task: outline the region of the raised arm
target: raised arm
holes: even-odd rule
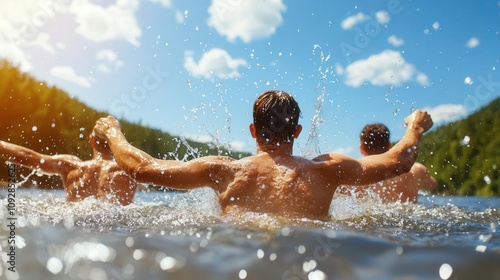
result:
[[[407,131],[401,140],[388,151],[382,154],[367,156],[357,160],[346,156],[330,154],[322,156],[317,159],[326,163],[329,167],[331,174],[339,184],[356,185],[362,185],[374,183],[400,175],[409,171],[417,158],[420,139],[423,133],[432,127],[433,123],[431,117],[424,111],[418,110],[406,118]]]
[[[43,173],[64,175],[74,168],[81,160],[77,157],[69,155],[57,155],[51,156],[38,153],[30,149],[17,145],[6,142],[0,140],[0,157],[10,162],[32,169],[40,169]]]
[[[215,156],[199,158],[188,162],[183,162],[172,160],[163,160],[154,158],[141,150],[136,148],[129,144],[120,129],[120,126],[117,120],[110,116],[110,117],[99,119],[94,128],[94,132],[96,136],[108,142],[118,165],[134,179],[138,182],[143,183],[147,183],[179,189],[190,189],[207,186],[219,190],[230,177],[232,173],[228,164],[233,160],[227,157],[219,157]]]

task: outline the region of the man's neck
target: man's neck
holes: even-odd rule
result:
[[[257,154],[264,153],[266,153],[272,156],[291,156],[293,153],[293,142],[291,143],[265,144],[261,144],[257,143]]]

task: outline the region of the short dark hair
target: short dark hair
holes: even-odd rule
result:
[[[390,149],[390,132],[388,128],[384,124],[378,123],[372,123],[374,124],[369,124],[364,127],[360,135],[360,142],[363,146],[366,152],[371,155],[374,154],[380,154],[385,152]]]
[[[257,142],[266,144],[269,143],[288,143],[292,142],[294,134],[297,128],[300,115],[300,109],[298,104],[291,95],[283,91],[273,90],[265,92],[260,96],[256,100],[253,107],[253,119],[256,131]]]

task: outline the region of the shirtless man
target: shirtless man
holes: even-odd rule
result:
[[[0,141],[0,157],[12,163],[33,169],[38,169],[47,174],[55,174],[61,177],[66,193],[67,201],[80,201],[88,197],[92,196],[105,199],[117,204],[126,205],[130,204],[133,200],[138,184],[115,163],[111,150],[105,141],[99,141],[92,133],[89,137],[89,141],[93,149],[93,159],[84,161],[75,156],[69,155],[44,155],[24,147],[2,141]]]
[[[426,167],[419,163],[415,163],[409,172],[396,177],[366,186],[344,186],[339,188],[337,194],[352,194],[358,197],[366,196],[370,192],[377,194],[381,198],[384,203],[395,202],[417,202],[419,189],[431,189],[437,186],[437,182],[429,173]],[[384,153],[389,150],[391,146],[390,139],[390,131],[384,124],[374,123],[365,126],[360,135],[360,151],[365,156],[374,155]]]
[[[136,181],[186,190],[201,187],[212,187],[217,194],[224,214],[248,211],[298,217],[325,218],[329,213],[329,207],[335,190],[341,185],[362,185],[376,182],[408,172],[416,159],[421,134],[432,126],[432,120],[426,112],[417,111],[407,119],[408,128],[406,134],[400,142],[384,154],[370,156],[357,160],[347,156],[332,153],[318,156],[312,160],[292,155],[294,139],[298,137],[302,129],[298,122],[300,110],[296,101],[287,93],[273,90],[264,93],[256,101],[253,108],[253,122],[250,126],[251,135],[256,139],[257,155],[237,160],[220,156],[211,156],[203,157],[186,162],[156,159],[129,144],[121,132],[118,121],[111,117],[99,119],[95,128],[97,136],[107,141],[118,164]]]

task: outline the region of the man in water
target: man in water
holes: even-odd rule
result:
[[[378,195],[384,203],[395,202],[417,202],[419,189],[431,189],[437,186],[437,182],[429,173],[426,167],[419,163],[415,163],[409,172],[396,177],[366,186],[343,186],[338,189],[337,194],[352,194],[358,197],[366,196],[371,192]],[[365,126],[360,134],[360,151],[365,156],[375,155],[385,153],[391,148],[390,137],[390,131],[384,124],[378,123],[373,123]]]
[[[84,161],[75,156],[69,155],[44,155],[24,147],[2,141],[0,141],[0,157],[5,159],[9,162],[33,169],[38,169],[44,173],[49,174],[55,174],[60,176],[66,192],[67,201],[81,201],[88,197],[93,196],[97,198],[105,199],[117,204],[126,205],[130,204],[133,200],[138,184],[118,166],[114,159],[110,148],[105,141],[101,141],[92,134],[89,137],[89,141],[93,149],[93,159]]]
[[[298,137],[302,129],[298,122],[300,114],[299,106],[292,96],[284,92],[275,90],[265,92],[255,101],[253,109],[253,123],[249,126],[251,135],[256,139],[257,155],[237,160],[228,157],[216,156],[206,156],[186,162],[156,159],[129,144],[121,132],[119,122],[112,117],[103,118],[98,121],[94,130],[97,136],[108,142],[118,164],[138,182],[147,183],[185,190],[201,187],[212,187],[217,194],[224,214],[250,211],[255,212],[298,217],[321,218],[328,216],[330,203],[337,187],[341,185],[363,185],[376,182],[397,176],[409,171],[415,161],[421,135],[433,125],[432,120],[428,113],[418,110],[406,119],[408,126],[406,133],[399,143],[384,154],[368,156],[358,160],[343,155],[331,153],[318,156],[312,160],[292,155],[294,139]]]

